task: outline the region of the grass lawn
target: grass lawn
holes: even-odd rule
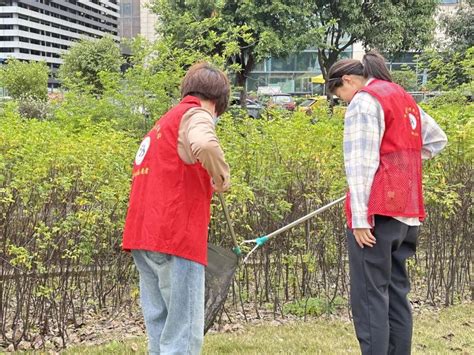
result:
[[[268,324],[260,325],[246,325],[240,330],[233,333],[214,333],[206,336],[203,354],[331,354],[360,353],[351,323],[321,318],[317,320],[279,325]],[[474,304],[465,304],[444,309],[438,312],[425,312],[415,318],[413,345],[413,354],[445,354],[449,353],[468,354],[474,354]],[[72,347],[63,353],[68,354],[146,354],[146,338],[139,338],[122,341],[118,341],[94,347]]]

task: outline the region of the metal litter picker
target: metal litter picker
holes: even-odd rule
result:
[[[344,196],[312,212],[289,224],[269,234],[255,239],[245,240],[241,243],[255,243],[255,245],[251,251],[247,254],[243,261],[245,263],[250,256],[252,254],[260,247],[264,245],[267,241],[276,236],[297,225],[311,218],[337,204],[345,200],[347,196]]]
[[[208,244],[208,266],[206,267],[205,284],[205,319],[204,332],[206,333],[211,327],[224,304],[235,272],[237,268],[239,259],[242,253],[233,229],[223,196],[218,194],[233,241],[234,245],[232,251],[212,244]],[[273,232],[269,234],[255,239],[245,240],[241,243],[255,243],[253,249],[248,253],[244,259],[245,264],[250,255],[254,253],[258,248],[262,246],[272,238],[297,225],[309,219],[335,205],[343,201],[346,197],[344,196]]]

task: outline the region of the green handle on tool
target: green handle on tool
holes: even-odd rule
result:
[[[240,257],[242,254],[242,252],[239,246],[234,246],[232,249],[232,250],[236,255]]]
[[[261,236],[263,237],[256,238],[255,241],[258,246],[259,247],[263,246],[269,239],[267,236]]]

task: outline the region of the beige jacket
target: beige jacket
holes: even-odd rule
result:
[[[216,136],[214,120],[211,113],[203,108],[199,107],[188,110],[182,118],[178,134],[178,153],[181,159],[187,164],[193,164],[199,161],[212,178],[212,183],[215,191],[220,192],[227,190],[230,186],[230,170],[228,165],[225,160],[223,151]]]

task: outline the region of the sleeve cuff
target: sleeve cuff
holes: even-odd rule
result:
[[[368,220],[367,213],[364,213],[354,214],[354,212],[352,212],[352,228],[369,228],[369,229],[373,227],[369,222]]]

